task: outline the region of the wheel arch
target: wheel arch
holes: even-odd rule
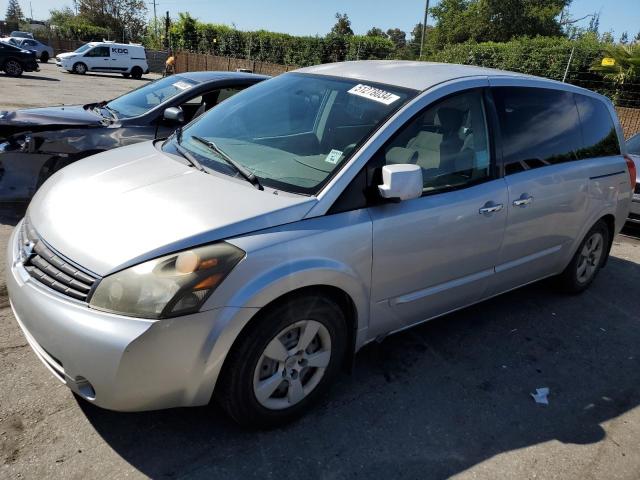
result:
[[[225,340],[221,343],[229,347],[220,347],[225,349],[222,360],[217,362],[217,366],[214,377],[214,381],[207,385],[207,379],[203,378],[205,384],[201,385],[200,393],[210,398],[215,394],[216,388],[228,362],[230,352],[248,335],[252,328],[266,312],[294,298],[306,295],[321,295],[331,299],[336,302],[346,316],[348,334],[347,347],[343,361],[343,367],[346,371],[351,369],[356,352],[358,324],[358,312],[356,304],[349,293],[338,287],[326,284],[316,284],[303,286],[292,290],[279,296],[260,308],[253,308],[253,314],[232,334],[234,338]],[[214,345],[211,358],[216,358],[215,352],[216,346]]]

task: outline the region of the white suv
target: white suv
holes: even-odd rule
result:
[[[91,42],[82,46],[73,52],[56,55],[56,65],[72,73],[84,74],[88,71],[97,72],[112,72],[121,73],[125,78],[132,77],[138,80],[144,74],[149,72],[145,49],[140,44],[126,44],[105,41],[101,42]]]

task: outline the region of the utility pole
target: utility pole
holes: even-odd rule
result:
[[[30,18],[33,22],[34,16],[33,18],[33,13],[32,4],[30,0],[29,4],[30,8],[30,14],[31,16]]]
[[[425,37],[427,26],[428,15],[429,9],[429,0],[426,0],[425,10],[424,15],[424,20],[422,26],[422,33],[421,37],[420,54],[419,58],[421,61],[423,54]]]
[[[158,37],[158,27],[156,10],[157,2],[156,0],[153,0],[153,2],[149,2],[153,4],[154,26],[154,33],[157,40]]]
[[[169,36],[170,20],[169,11],[166,11],[165,26],[165,47],[168,48],[171,46]]]

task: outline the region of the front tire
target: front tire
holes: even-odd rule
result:
[[[568,293],[577,294],[582,292],[590,286],[605,263],[608,256],[611,243],[610,233],[607,225],[603,220],[599,220],[588,232],[580,245],[571,261],[564,271],[555,279],[556,286],[561,290]]]
[[[75,64],[74,64],[72,69],[74,73],[82,75],[86,74],[87,70],[87,66],[83,63],[79,62]]]
[[[41,54],[40,61],[42,63],[48,63],[50,57],[49,56],[48,51],[47,53],[46,51]]]
[[[8,77],[20,77],[23,73],[23,68],[21,64],[16,60],[10,59],[5,62],[3,69]]]
[[[324,296],[305,295],[282,302],[262,313],[236,343],[226,360],[216,393],[218,401],[229,415],[238,423],[244,426],[263,428],[271,428],[290,422],[308,411],[310,406],[326,391],[339,371],[346,349],[347,328],[345,315],[339,305],[331,299]]]

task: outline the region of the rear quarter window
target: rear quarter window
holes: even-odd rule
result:
[[[582,127],[583,139],[583,147],[578,152],[578,158],[583,159],[620,155],[620,147],[614,122],[606,105],[601,101],[595,98],[577,94],[575,95]]]
[[[497,87],[492,89],[499,121],[502,139],[503,161],[507,175],[550,165],[577,160],[579,151],[583,146],[577,107],[572,93],[560,90],[516,87]]]

